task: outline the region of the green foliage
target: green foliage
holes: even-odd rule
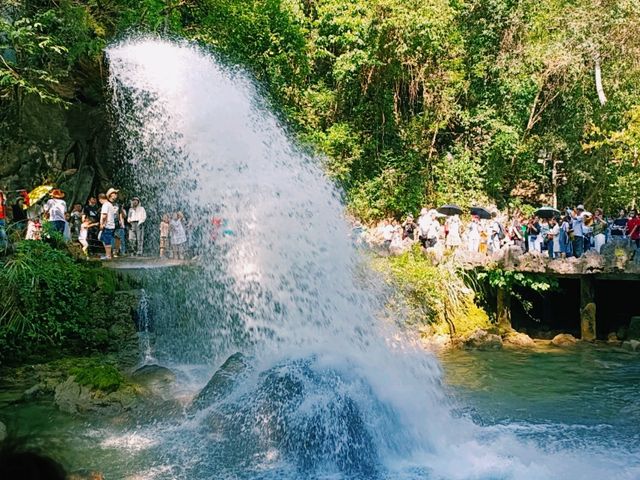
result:
[[[411,251],[399,256],[376,259],[374,264],[382,273],[388,273],[388,280],[398,288],[410,310],[406,317],[409,324],[422,325],[430,325],[434,332],[463,335],[479,328],[490,328],[488,315],[475,304],[473,291],[466,287],[463,280],[456,267],[452,262],[446,262],[436,265],[417,247]]]
[[[113,272],[76,261],[68,252],[54,248],[48,243],[36,241],[23,241],[17,244],[15,255],[7,259],[0,269],[0,283],[3,287],[3,293],[0,299],[0,361],[16,360],[22,356],[64,346],[80,351],[106,347],[114,340],[104,333],[117,319],[126,318],[130,320],[131,303],[123,305],[114,298],[116,280]]]
[[[93,362],[82,366],[71,368],[70,373],[75,376],[76,382],[82,385],[108,393],[118,390],[126,381],[118,369],[114,365]]]
[[[585,203],[610,209],[631,205],[638,197],[638,117],[640,69],[640,3],[634,0],[561,2],[554,0],[469,0],[464,2],[403,0],[100,0],[40,0],[25,2],[15,0],[0,9],[0,109],[5,129],[14,125],[25,95],[63,104],[74,101],[89,64],[99,71],[103,46],[130,31],[184,36],[212,48],[221,57],[246,68],[260,81],[274,108],[284,116],[300,139],[326,156],[327,172],[345,188],[349,209],[365,221],[417,211],[426,203],[484,203],[534,205],[550,203],[552,159],[561,161],[558,196],[562,204]],[[600,65],[607,102],[600,104],[594,79],[596,63]]]
[[[558,288],[558,284],[557,279],[543,274],[525,273],[509,270],[495,269],[481,272],[477,274],[478,281],[487,280],[491,287],[511,290],[515,287],[521,287],[528,288],[536,292],[540,293],[556,289]]]

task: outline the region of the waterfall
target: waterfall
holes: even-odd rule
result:
[[[443,388],[439,363],[382,316],[384,294],[353,243],[338,189],[325,176],[318,159],[298,148],[261,96],[248,74],[219,62],[214,55],[189,43],[142,38],[123,41],[107,49],[114,113],[118,123],[118,141],[129,168],[153,229],[162,214],[181,211],[186,215],[190,255],[197,255],[199,267],[188,272],[166,274],[148,294],[160,304],[153,310],[157,338],[155,355],[167,364],[206,364],[212,374],[232,352],[241,351],[245,362],[213,378],[219,388],[211,402],[191,413],[179,429],[169,428],[161,461],[170,464],[168,478],[489,478],[555,478],[558,471],[571,476],[581,463],[564,458],[535,465],[531,458],[542,454],[510,437],[484,432],[470,421],[453,415],[453,402]]]

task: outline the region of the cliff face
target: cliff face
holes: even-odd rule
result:
[[[85,201],[88,195],[105,186],[113,174],[112,157],[110,150],[111,129],[106,104],[106,93],[101,65],[91,65],[73,74],[67,83],[58,86],[63,98],[69,103],[65,106],[44,103],[37,97],[27,95],[20,99],[18,110],[9,121],[7,130],[0,133],[0,188],[5,190],[30,189],[42,183],[51,183],[64,189],[69,203]]]

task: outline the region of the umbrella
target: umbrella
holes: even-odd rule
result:
[[[482,207],[473,207],[470,209],[470,213],[477,216],[482,219],[491,219],[492,217],[491,213]]]
[[[46,196],[53,188],[52,186],[41,185],[35,188],[28,194],[30,206],[34,204]]]
[[[547,206],[540,208],[534,212],[535,215],[541,218],[549,219],[557,216],[560,215],[560,211],[554,208]]]
[[[462,213],[462,209],[456,205],[451,204],[447,204],[438,208],[437,209],[438,212],[446,216],[461,215]]]

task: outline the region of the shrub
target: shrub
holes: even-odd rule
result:
[[[22,241],[16,245],[16,254],[6,260],[0,269],[0,283],[2,290],[0,297],[0,362],[14,361],[32,354],[40,354],[63,347],[79,351],[105,347],[104,335],[96,335],[108,329],[113,320],[112,308],[117,280],[113,272],[75,259],[65,250],[57,249],[48,243],[37,241]]]

